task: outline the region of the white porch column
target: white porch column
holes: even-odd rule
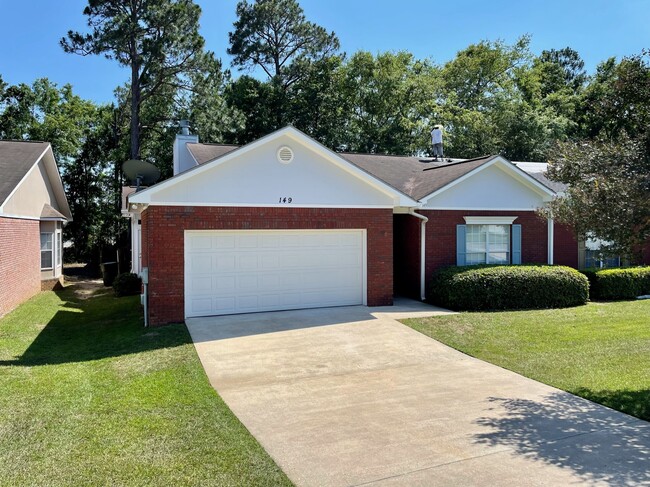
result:
[[[548,234],[548,264],[553,266],[554,260],[554,220],[550,217],[547,224]]]

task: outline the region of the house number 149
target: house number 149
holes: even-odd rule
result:
[[[290,197],[280,197],[279,199],[279,203],[292,203],[292,198]]]

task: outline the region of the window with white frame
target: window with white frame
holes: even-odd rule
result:
[[[460,266],[482,264],[500,264],[505,265],[510,264],[517,265],[522,263],[522,251],[521,247],[522,225],[512,223],[518,218],[514,216],[464,216],[465,224],[457,224],[456,229],[456,265]]]
[[[62,233],[59,229],[56,234],[56,265],[57,267],[61,266],[62,262]]]
[[[498,224],[471,224],[466,226],[466,265],[483,264],[510,264],[510,225]]]
[[[53,265],[53,233],[40,233],[41,255],[41,269],[52,269]]]

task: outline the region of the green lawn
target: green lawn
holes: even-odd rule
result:
[[[566,309],[483,313],[467,313],[438,317],[405,320],[406,324],[423,333],[467,354],[517,372],[523,375],[646,420],[650,420],[650,300],[603,303],[591,303],[585,306]]]
[[[143,329],[138,297],[115,298],[106,290],[88,299],[78,299],[69,287],[65,291],[42,293],[0,320],[0,485],[23,486],[130,485],[172,486],[291,485],[289,480],[231,412],[209,384],[183,324],[151,329]]]

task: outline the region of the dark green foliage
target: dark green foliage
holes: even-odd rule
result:
[[[633,267],[629,268],[609,269],[597,270],[593,269],[582,271],[587,277],[590,283],[590,298],[596,300],[614,300],[633,299],[638,296],[650,294],[650,267]]]
[[[562,266],[525,265],[521,266],[500,266],[480,265],[476,266],[449,267],[438,271],[433,278],[430,300],[437,305],[456,310],[498,310],[558,308],[582,305],[588,301],[589,286],[587,278],[579,272],[571,268]]]
[[[113,282],[112,286],[116,297],[136,295],[141,293],[141,280],[139,276],[133,273],[124,273],[117,276]]]

